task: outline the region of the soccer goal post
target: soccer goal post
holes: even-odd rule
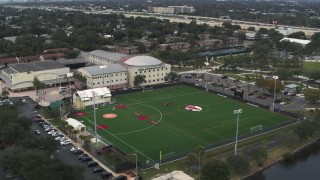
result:
[[[251,133],[258,132],[256,131],[261,131],[263,128],[263,126],[261,125],[256,125],[258,126],[251,127],[250,132]]]
[[[153,91],[153,87],[143,87],[142,90],[142,92]]]

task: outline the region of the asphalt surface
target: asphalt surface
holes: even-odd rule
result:
[[[66,145],[64,146],[59,146],[58,150],[54,151],[53,157],[58,159],[62,161],[64,163],[70,165],[79,165],[83,167],[84,167],[84,179],[87,180],[96,180],[100,179],[100,175],[98,172],[97,174],[93,173],[93,171],[94,167],[88,168],[86,164],[78,160],[78,155],[73,155],[70,151],[72,145]],[[38,114],[40,110],[35,110],[34,107],[37,103],[29,97],[23,97],[28,101],[24,104],[20,103],[19,98],[10,98],[13,102],[14,104],[18,103],[22,105],[19,106],[19,115],[22,116],[31,117],[36,114]],[[36,136],[44,137],[51,136],[46,133],[43,128],[38,125],[37,123],[33,123],[30,132]],[[4,172],[1,168],[0,170],[0,180],[8,180],[13,178],[6,178]],[[40,130],[41,134],[40,135],[35,135],[34,130]]]

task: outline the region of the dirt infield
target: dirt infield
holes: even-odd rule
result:
[[[108,114],[104,114],[103,117],[109,119],[118,117],[117,116],[117,114],[110,113]]]

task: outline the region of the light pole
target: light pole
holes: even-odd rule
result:
[[[238,110],[234,110],[234,114],[237,114],[237,120],[236,133],[235,148],[235,157],[237,154],[237,150],[238,136],[239,122],[239,114],[242,113],[242,109],[236,109]]]
[[[273,112],[275,110],[275,106],[276,94],[276,81],[278,78],[278,76],[273,76],[274,82],[274,94],[273,107]]]
[[[136,154],[132,154],[136,156],[135,162],[136,166],[136,178],[134,179],[138,179],[138,162],[137,164],[138,160],[137,162],[138,158],[138,155]]]
[[[95,133],[96,147],[97,149],[98,147],[98,141],[97,130],[96,117],[96,113],[95,108],[96,110],[95,103],[95,99],[98,94],[96,92],[92,91],[94,106],[94,119]]]
[[[104,66],[100,66],[100,69],[104,70],[103,71],[103,86],[105,86],[105,71],[104,71],[106,67],[107,69],[107,65],[102,65]]]

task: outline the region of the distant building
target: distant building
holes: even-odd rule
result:
[[[196,45],[195,46],[199,48],[211,48],[212,46],[221,45],[223,44],[223,41],[218,39],[210,39],[208,40],[196,41]]]
[[[5,81],[8,88],[13,91],[17,91],[31,89],[35,89],[33,84],[35,77],[41,82],[47,85],[55,85],[67,82],[67,78],[66,80],[65,77],[70,72],[70,68],[59,64],[54,61],[45,61],[41,62],[23,63],[10,65],[6,68],[2,69],[0,75],[1,79]]]
[[[42,52],[44,53],[64,53],[69,51],[69,49],[67,48],[56,48],[52,49],[47,49]]]
[[[181,6],[169,6],[169,8],[174,8],[174,13],[191,13],[195,12],[195,8],[191,6],[188,6],[185,5]]]
[[[200,34],[197,36],[201,39],[199,40],[209,40],[210,38],[210,34],[206,33],[204,34]]]
[[[280,34],[284,34],[282,35],[287,36],[293,33],[297,32],[299,31],[292,28],[282,27],[278,27],[278,28],[274,30],[278,31]]]
[[[39,61],[39,56],[26,56],[22,57],[18,57],[6,58],[0,59],[0,66],[4,67],[10,65],[8,64],[13,64],[26,63]]]
[[[79,67],[78,71],[81,75],[87,79],[87,84],[86,84],[88,88],[93,88],[106,87],[113,90],[114,89],[118,89],[127,87],[127,70],[123,65],[119,64],[108,64],[110,65],[98,66],[92,66],[80,68]]]
[[[17,36],[14,36],[10,37],[5,37],[2,39],[13,42],[14,43],[15,43]]]
[[[64,59],[65,58],[65,54],[63,53],[53,53],[51,54],[44,54],[40,55],[39,60],[42,61],[53,60],[57,60]]]
[[[280,40],[280,42],[283,41],[288,41],[293,43],[297,43],[300,44],[304,47],[311,42],[310,40],[306,40],[291,38],[284,38]]]
[[[129,54],[127,55],[135,54],[139,53],[138,48],[137,46],[122,47],[116,46],[107,46],[109,52],[110,51],[115,52],[123,54]]]
[[[246,40],[255,41],[253,40],[257,40],[260,38],[256,37],[256,32],[246,32],[245,35]]]
[[[174,14],[174,8],[172,7],[148,7],[148,12],[154,13],[169,14]]]
[[[160,44],[159,50],[163,51],[167,49],[166,48],[169,46],[172,50],[186,50],[190,48],[191,46],[191,44],[187,42],[176,42],[176,43]]]
[[[89,54],[88,59],[86,59],[86,61],[94,64],[101,65],[105,65],[110,64],[119,63],[122,58],[128,57],[128,55],[127,54],[117,53],[100,50],[94,50],[96,51],[91,51]]]

